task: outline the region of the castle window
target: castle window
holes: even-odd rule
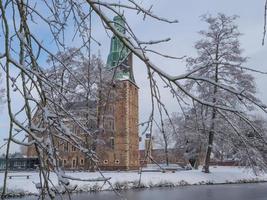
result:
[[[75,152],[76,151],[76,147],[74,146],[72,146],[72,152]]]
[[[119,164],[120,162],[117,158],[115,161],[115,164]]]
[[[61,168],[63,164],[61,159],[59,159],[59,165]]]
[[[109,129],[113,130],[114,128],[114,122],[115,121],[111,120],[109,122]]]
[[[103,162],[104,164],[108,164],[108,160],[104,160]]]
[[[105,128],[109,130],[113,130],[114,128],[114,121],[109,119],[105,121]]]
[[[57,141],[57,145],[59,151],[60,148],[60,141]]]
[[[63,165],[66,166],[67,164],[67,160],[64,159],[63,161]]]
[[[80,159],[80,164],[83,165],[84,165],[84,159]]]
[[[114,137],[111,137],[110,140],[110,144],[112,149],[114,149],[115,145]]]
[[[75,168],[76,166],[76,159],[73,159],[72,162],[72,168]]]
[[[65,142],[64,145],[64,151],[67,152],[68,152],[68,142]]]
[[[110,114],[114,114],[113,106],[111,104],[109,107],[109,112]]]

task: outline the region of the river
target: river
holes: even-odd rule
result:
[[[129,200],[267,200],[267,183],[257,183],[255,184],[242,184],[220,185],[213,185],[191,186],[187,186],[171,188],[158,188],[139,190],[129,190],[125,192],[121,192],[121,196]],[[77,200],[114,200],[121,199],[114,192],[108,191],[103,192],[93,193],[80,193],[72,195],[72,199]],[[16,200],[33,200],[38,198],[32,196],[30,197],[16,198]]]

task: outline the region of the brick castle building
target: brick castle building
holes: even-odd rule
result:
[[[111,105],[114,111],[114,126],[113,133],[110,139],[110,148],[108,145],[104,145],[102,151],[97,149],[102,160],[101,168],[106,169],[120,169],[124,170],[137,169],[139,168],[139,144],[138,121],[138,88],[135,82],[133,71],[133,67],[132,54],[122,43],[116,36],[113,36],[111,40],[110,51],[107,61],[107,66],[110,70],[115,69],[116,88],[115,91],[117,98]],[[117,16],[114,19],[114,25],[120,33],[125,34],[125,25],[124,21],[121,17]],[[108,139],[109,135],[106,135],[104,139]]]
[[[104,131],[100,132],[97,136],[97,140],[103,141],[100,143],[95,145],[95,150],[99,158],[98,167],[104,170],[130,170],[139,168],[139,144],[138,121],[138,88],[134,80],[132,54],[115,35],[111,40],[111,45],[106,67],[110,70],[115,70],[115,83],[113,92],[119,97],[105,105],[103,116],[103,125]],[[90,169],[90,163],[80,151],[67,142],[57,140],[60,160],[60,165],[66,169]],[[70,111],[74,111],[71,113],[81,113],[90,106],[90,109],[95,109],[95,113],[100,112],[103,110],[96,102],[72,102],[65,106]],[[120,33],[125,34],[125,26],[124,21],[121,17],[117,16],[114,19],[114,25]],[[29,146],[27,153],[28,157],[36,157],[37,155],[34,146]],[[76,126],[72,124],[67,125],[76,133],[81,135],[81,130]],[[95,126],[95,122],[91,122],[93,129]]]

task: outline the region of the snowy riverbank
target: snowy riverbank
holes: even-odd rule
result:
[[[164,173],[158,172],[143,172],[141,178],[141,182],[140,186],[145,188],[156,187],[170,187],[188,185],[215,184],[236,183],[259,182],[267,181],[267,174],[263,174],[255,176],[251,170],[235,167],[211,167],[211,174],[205,174],[200,171],[202,170],[178,171],[174,173],[168,172]],[[7,188],[10,193],[20,195],[35,194],[39,193],[34,184],[39,182],[39,177],[37,172],[13,172],[8,175],[30,175],[29,180],[25,177],[14,177],[8,180]],[[140,175],[136,172],[104,172],[105,177],[111,177],[110,182],[115,189],[129,189],[138,187],[139,179]],[[76,192],[85,192],[105,190],[110,190],[111,186],[107,183],[104,186],[102,182],[91,182],[71,181],[71,185],[77,185]],[[99,173],[81,172],[70,172],[66,175],[83,179],[95,178],[100,177]],[[57,185],[57,179],[55,174],[51,174],[51,179],[53,184]],[[0,172],[0,188],[2,188],[4,173]]]

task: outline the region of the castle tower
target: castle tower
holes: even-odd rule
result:
[[[139,168],[139,144],[138,121],[138,88],[135,82],[133,72],[132,54],[115,35],[111,40],[110,52],[108,56],[107,63],[107,69],[114,70],[116,82],[116,93],[117,99],[114,104],[114,135],[111,137],[112,149],[108,152],[105,151],[105,154],[103,158],[106,163],[106,167],[102,165],[102,168],[126,170],[137,169]],[[120,33],[125,34],[125,26],[124,19],[117,15],[114,19],[114,26]]]

